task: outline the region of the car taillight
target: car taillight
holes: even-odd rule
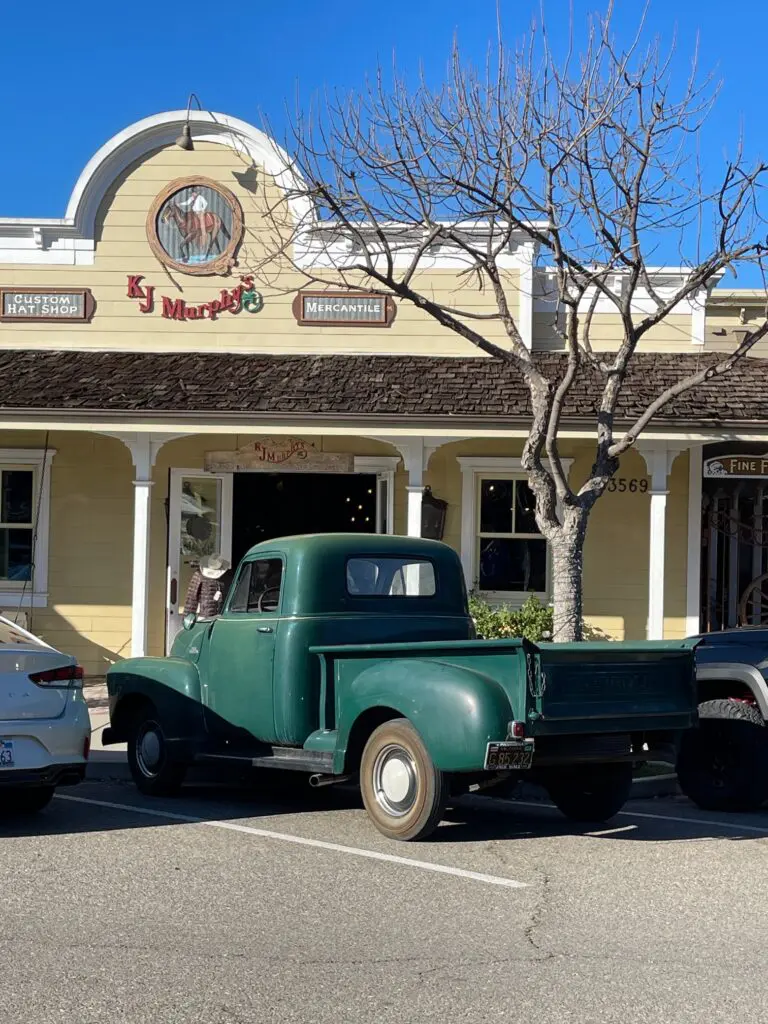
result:
[[[525,738],[525,723],[521,721],[515,721],[510,723],[510,727],[509,731],[511,739],[521,739]]]
[[[82,686],[84,674],[83,667],[76,666],[66,666],[54,669],[29,674],[29,679],[38,685],[53,687],[62,687]]]

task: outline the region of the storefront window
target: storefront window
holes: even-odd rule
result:
[[[511,478],[481,478],[478,482],[478,491],[477,582],[479,589],[486,592],[532,592],[543,594],[547,589],[547,545],[535,522],[535,498],[526,480]]]
[[[0,581],[29,582],[32,576],[33,550],[33,502],[35,471],[31,468],[0,469]]]

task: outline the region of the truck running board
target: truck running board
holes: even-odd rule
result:
[[[235,765],[307,772],[312,773],[333,774],[333,752],[309,751],[299,748],[273,747],[271,752],[256,756],[245,754],[198,753],[195,757],[195,762],[231,764]]]

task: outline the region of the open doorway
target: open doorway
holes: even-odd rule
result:
[[[310,533],[345,532],[374,533],[377,527],[377,480],[374,474],[348,474],[262,473],[234,473],[233,484],[232,561],[235,565],[252,545],[278,537]]]

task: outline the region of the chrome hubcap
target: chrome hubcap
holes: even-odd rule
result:
[[[388,815],[400,817],[408,813],[414,805],[417,792],[417,771],[415,762],[408,751],[399,745],[391,744],[383,748],[376,757],[373,768],[373,787],[377,802]]]
[[[145,726],[137,738],[136,753],[137,762],[142,772],[148,776],[156,775],[162,760],[162,738],[156,726],[152,723]]]

